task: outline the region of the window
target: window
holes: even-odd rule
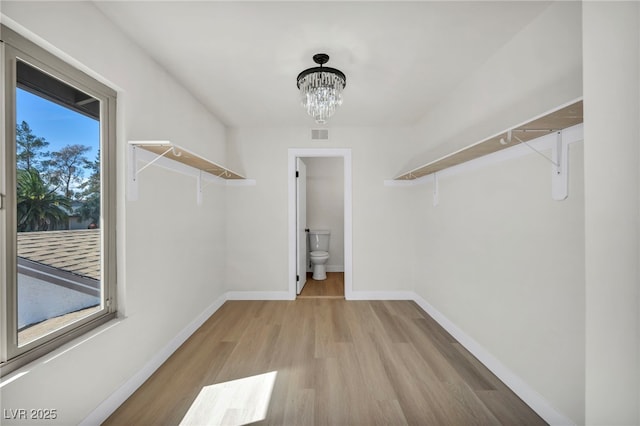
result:
[[[0,369],[2,376],[114,317],[116,311],[115,284],[115,113],[116,95],[113,90],[64,62],[2,25],[1,59],[5,114],[0,119],[4,134],[0,135],[0,234],[7,236],[0,241],[1,291]]]

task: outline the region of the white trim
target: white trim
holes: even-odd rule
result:
[[[226,293],[226,299],[229,300],[294,300],[296,297],[291,298],[290,292],[284,291],[230,291]]]
[[[344,282],[345,298],[350,299],[352,292],[352,165],[351,148],[289,148],[288,153],[288,225],[289,233],[288,237],[289,259],[289,299],[296,299],[296,240],[297,236],[296,223],[296,186],[295,182],[296,158],[303,157],[342,157],[344,174]]]
[[[543,397],[497,359],[488,351],[440,312],[427,302],[420,295],[414,293],[413,300],[486,367],[503,382],[530,407],[547,422],[551,425],[576,425],[573,421],[559,412],[548,403]]]
[[[411,291],[354,291],[348,299],[349,300],[414,300],[416,294]]]
[[[135,374],[99,405],[79,424],[82,426],[89,426],[103,423],[110,415],[134,393],[166,360],[209,318],[222,306],[227,299],[226,294],[224,294],[217,299],[172,339],[150,360]]]
[[[539,151],[547,150],[551,150],[557,139],[557,134],[554,132],[527,142],[529,147],[524,144],[514,142],[514,146],[447,168],[437,172],[438,179],[445,177],[454,176],[466,173],[494,165],[509,160],[536,153],[530,148],[534,148]],[[420,185],[434,182],[433,173],[411,180],[384,180],[384,186],[393,187],[403,187]],[[579,124],[562,130],[562,136],[563,144],[570,144],[583,141],[583,124]]]

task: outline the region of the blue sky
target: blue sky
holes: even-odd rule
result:
[[[34,135],[45,138],[49,143],[47,150],[51,152],[57,151],[66,145],[79,144],[89,146],[93,148],[86,155],[89,160],[93,161],[98,153],[100,137],[100,127],[98,121],[73,111],[21,89],[17,89],[16,93],[17,113],[17,124],[26,121],[31,128]]]

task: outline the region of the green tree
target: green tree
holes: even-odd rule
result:
[[[61,188],[63,194],[70,199],[75,195],[72,185],[80,185],[84,172],[83,166],[91,164],[84,154],[92,149],[88,146],[77,144],[64,146],[60,151],[52,152],[51,159],[45,163],[49,168],[50,183]]]
[[[17,228],[18,232],[40,231],[45,231],[52,227],[67,223],[68,219],[68,212],[71,208],[70,200],[63,196],[55,192],[55,188],[51,189],[42,179],[38,171],[34,169],[29,170],[18,170],[17,175]]]
[[[44,138],[35,136],[27,121],[23,121],[16,126],[16,150],[17,164],[18,168],[26,170],[32,170],[36,169],[41,170],[44,168],[43,159],[47,158],[50,154],[43,150],[50,144]]]
[[[98,152],[94,161],[86,161],[84,166],[92,172],[89,178],[79,187],[83,190],[80,194],[81,199],[83,202],[81,206],[77,211],[80,215],[82,220],[90,219],[94,223],[98,225],[100,221],[100,209],[101,205],[100,188],[100,152]]]
[[[95,194],[95,193],[84,199],[82,204],[77,210],[77,212],[80,216],[83,221],[89,219],[94,224],[99,225],[100,221],[100,209],[101,205],[100,194]]]

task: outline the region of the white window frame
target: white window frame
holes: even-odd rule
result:
[[[117,312],[116,291],[116,92],[112,89],[58,58],[2,24],[0,31],[0,92],[4,92],[4,113],[0,115],[0,127],[5,129],[0,135],[0,234],[6,236],[0,240],[0,320],[0,376],[4,376],[79,336],[114,318]],[[100,100],[101,205],[102,255],[101,273],[102,307],[99,311],[22,346],[17,345],[17,322],[16,207],[16,61],[21,61]]]

